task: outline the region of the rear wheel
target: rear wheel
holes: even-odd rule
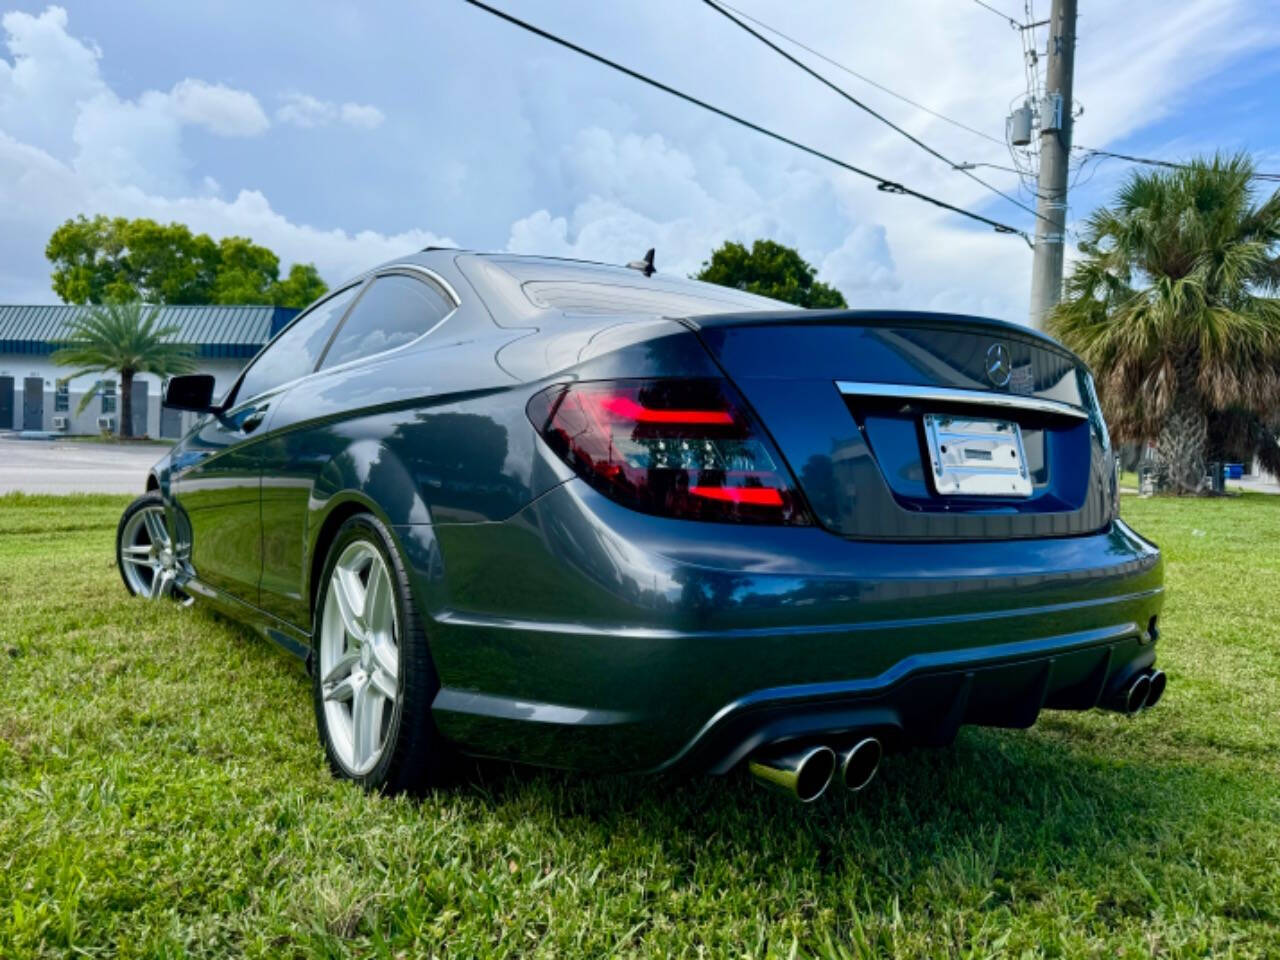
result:
[[[407,576],[387,527],[371,515],[360,514],[345,521],[329,548],[315,610],[313,693],[318,730],[331,768],[336,775],[384,792],[417,791],[446,782],[452,767],[452,753],[435,728],[429,710],[439,685],[420,618],[412,603]]]

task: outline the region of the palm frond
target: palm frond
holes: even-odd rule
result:
[[[1190,402],[1205,411],[1237,406],[1270,416],[1280,411],[1280,300],[1269,295],[1280,290],[1280,191],[1255,204],[1251,163],[1245,155],[1216,156],[1174,171],[1135,172],[1118,191],[1112,204],[1093,212],[1084,222],[1080,258],[1065,285],[1065,298],[1050,318],[1049,329],[1093,366],[1113,434],[1123,442],[1152,439],[1176,403]]]
[[[175,325],[158,326],[159,309],[136,303],[112,304],[91,307],[73,321],[61,346],[51,357],[55,363],[82,368],[81,373],[115,371],[149,372],[162,376],[184,373],[195,368],[194,357],[190,347],[172,341],[181,329]]]

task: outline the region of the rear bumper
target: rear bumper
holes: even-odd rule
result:
[[[854,542],[814,528],[742,528],[664,520],[624,511],[576,480],[555,488],[508,522],[399,529],[415,582],[415,596],[432,622],[432,650],[443,685],[432,711],[443,734],[470,752],[554,766],[633,771],[682,767],[723,772],[761,741],[806,734],[832,737],[875,726],[890,743],[946,743],[962,723],[1028,727],[1042,708],[1089,709],[1103,693],[1155,660],[1149,625],[1163,601],[1160,551],[1119,522],[1091,536],[1031,541],[928,544]]]

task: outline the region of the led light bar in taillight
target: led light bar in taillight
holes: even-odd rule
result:
[[[554,386],[534,396],[527,407],[531,421],[552,449],[588,483],[615,501],[636,510],[676,518],[748,523],[809,524],[811,519],[782,460],[728,381],[713,379],[660,379],[582,382]]]

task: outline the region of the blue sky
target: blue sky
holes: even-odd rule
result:
[[[757,137],[541,41],[456,0],[382,2],[64,3],[0,2],[0,302],[52,302],[43,245],[56,224],[79,211],[180,220],[217,236],[242,233],[274,248],[285,262],[314,261],[330,281],[431,242],[625,261],[656,245],[659,269],[688,274],[720,241],[768,236],[796,245],[854,305],[962,310],[1024,320],[1031,255],[1021,240],[995,234]],[[1280,0],[1081,1],[1076,99],[1085,110],[1074,133],[1077,144],[1174,159],[1213,149],[1252,151],[1265,169],[1280,170]],[[606,3],[599,0],[504,0],[496,5],[801,140],[960,205],[1031,231],[1033,219],[876,124],[694,0]],[[736,5],[902,93],[998,138],[1010,103],[1024,88],[1020,48],[1009,25],[969,0],[901,0],[897,3],[736,0]],[[830,74],[849,90],[955,159],[1008,164],[1003,148],[913,109],[843,74]],[[1112,160],[1085,174],[1072,200],[1073,220],[1104,200],[1130,168]],[[1008,193],[1019,189],[1016,176],[988,169],[981,173]],[[1021,3],[994,2],[1017,16]]]

